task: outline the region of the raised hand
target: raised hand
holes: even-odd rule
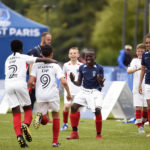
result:
[[[106,79],[101,77],[101,75],[99,74],[97,74],[97,80],[99,84],[99,85],[103,87],[104,86],[104,82]]]
[[[75,79],[75,78],[74,74],[71,72],[70,74],[70,78],[73,83]]]

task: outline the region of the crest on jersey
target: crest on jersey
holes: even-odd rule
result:
[[[12,23],[8,20],[10,19],[10,14],[8,10],[3,8],[0,8],[0,26],[8,26]]]
[[[96,75],[96,71],[91,72],[93,73],[93,77],[97,76]]]

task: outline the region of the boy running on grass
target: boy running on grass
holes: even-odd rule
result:
[[[69,87],[71,94],[71,95],[73,99],[75,95],[80,91],[80,87],[79,87],[75,85],[71,82],[70,77],[69,78],[71,71],[75,76],[75,80],[77,80],[79,71],[79,67],[83,64],[78,61],[79,55],[79,51],[77,47],[73,47],[69,49],[69,53],[68,56],[70,59],[70,61],[66,62],[63,67],[63,71],[66,79],[69,86]],[[67,130],[68,126],[68,122],[69,110],[71,103],[71,101],[68,101],[66,98],[67,93],[65,89],[64,91],[64,101],[63,118],[63,123],[64,123],[61,129],[61,131],[63,131]]]
[[[148,117],[147,110],[147,103],[145,98],[144,97],[144,92],[141,94],[140,95],[138,89],[139,83],[141,70],[141,66],[142,56],[143,53],[146,48],[144,44],[138,44],[136,48],[136,52],[137,58],[132,59],[131,64],[130,62],[130,67],[128,67],[127,71],[129,74],[133,73],[133,103],[136,110],[135,113],[136,121],[135,123],[138,127],[138,132],[141,133],[145,133],[144,128],[144,124],[147,120],[147,115]],[[144,87],[144,81],[142,84],[142,87]]]
[[[29,88],[32,87],[32,84],[34,80],[35,77],[36,79],[36,86],[35,84],[36,96],[37,102],[38,112],[34,120],[34,122],[33,124],[35,128],[39,128],[40,124],[45,125],[47,124],[49,120],[47,116],[48,109],[49,110],[51,110],[53,119],[53,136],[52,147],[59,147],[60,145],[60,143],[58,141],[60,126],[59,112],[60,108],[60,102],[59,91],[57,87],[56,78],[56,77],[60,80],[62,85],[63,85],[67,92],[67,99],[70,100],[72,99],[71,96],[67,82],[65,78],[62,70],[58,64],[56,64],[52,63],[52,64],[39,63],[37,64],[33,64],[32,71],[31,69],[31,74],[30,78],[28,82],[28,86]],[[42,49],[42,56],[45,58],[51,58],[53,57],[53,53],[52,46],[48,45],[44,45],[46,46],[42,46],[41,51]]]
[[[103,86],[103,82],[106,80],[102,77],[104,76],[102,66],[101,66],[95,62],[95,57],[96,59],[95,52],[92,50],[87,50],[86,54],[85,55],[86,59],[86,63],[80,66],[79,71],[79,76],[77,81],[75,81],[75,77],[74,77],[73,73],[70,73],[70,78],[71,80],[75,85],[80,86],[82,85],[82,87],[80,91],[75,97],[73,103],[71,107],[71,112],[70,117],[72,129],[72,134],[66,138],[69,139],[78,139],[79,137],[77,129],[79,122],[80,117],[80,113],[78,111],[79,108],[83,106],[86,106],[91,109],[94,114],[95,112],[96,120],[95,119],[96,127],[96,137],[97,139],[101,139],[102,137],[101,133],[102,127],[102,116],[101,112],[102,104],[102,95],[101,91]]]
[[[26,78],[27,64],[33,63],[36,62],[48,62],[46,63],[56,62],[56,61],[51,59],[45,58],[39,58],[21,54],[23,51],[23,43],[19,40],[13,40],[11,43],[11,49],[13,53],[6,59],[5,66],[5,87],[6,93],[8,97],[8,102],[9,106],[12,110],[13,116],[13,123],[15,132],[19,143],[21,148],[28,147],[24,139],[22,131],[23,132],[24,132],[25,137],[28,142],[32,142],[32,137],[30,132],[29,129],[32,119],[32,111],[31,102],[28,91],[27,87]],[[22,126],[21,123],[21,115],[20,106],[22,106],[24,111],[24,120]]]

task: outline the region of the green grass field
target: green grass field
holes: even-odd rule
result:
[[[138,134],[137,129],[137,127],[133,124],[124,124],[121,122],[117,121],[114,119],[107,119],[109,120],[103,121],[103,126],[102,133],[103,139],[101,140],[97,140],[96,137],[95,123],[94,120],[90,119],[81,119],[79,125],[79,133],[80,139],[76,140],[68,140],[64,139],[71,133],[71,126],[67,131],[61,132],[60,131],[59,141],[61,142],[61,146],[58,148],[61,150],[99,150],[97,149],[106,150],[140,150],[149,149],[150,145],[150,138],[145,137],[149,131],[150,132],[148,125],[145,126],[145,128],[146,134]],[[12,115],[13,114],[9,113],[6,115],[0,115],[0,150],[14,150],[21,149],[18,144],[15,135],[13,128],[12,119]],[[52,149],[52,124],[47,124],[49,125],[43,126],[41,125],[39,129],[34,129],[32,123],[30,129],[33,139],[32,143],[28,143],[29,147],[28,149],[35,150],[47,150]],[[61,114],[60,112],[61,124],[62,126],[62,113]],[[62,101],[61,103],[61,112],[62,112]],[[34,113],[33,118],[35,115]]]

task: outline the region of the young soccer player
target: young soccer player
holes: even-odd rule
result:
[[[85,53],[86,60],[86,64],[81,65],[79,68],[79,74],[78,79],[76,82],[73,73],[70,73],[70,78],[73,83],[78,86],[81,86],[82,83],[82,87],[80,91],[75,97],[73,103],[71,107],[71,112],[70,117],[72,129],[73,130],[71,135],[66,138],[69,139],[78,139],[79,137],[77,129],[79,123],[80,115],[78,111],[79,108],[83,106],[86,106],[91,109],[94,114],[95,112],[96,120],[95,119],[96,127],[96,137],[97,139],[101,139],[102,137],[101,133],[102,127],[102,117],[101,113],[102,99],[102,95],[101,91],[105,80],[103,77],[104,75],[102,66],[101,66],[95,62],[95,57],[96,59],[95,52],[92,50],[87,50],[86,55]]]
[[[142,82],[145,75],[144,95],[144,97],[147,101],[148,109],[148,117],[149,127],[150,125],[150,33],[148,33],[144,38],[144,43],[146,47],[146,49],[143,53],[142,57],[142,61],[141,64],[142,64],[140,77],[139,84],[139,93],[142,94]],[[150,137],[150,133],[146,136],[149,137]]]
[[[59,111],[60,107],[60,103],[59,90],[57,89],[56,76],[59,80],[60,79],[61,84],[63,85],[67,92],[67,99],[70,100],[72,99],[71,96],[67,82],[65,78],[62,70],[58,64],[53,64],[55,63],[50,64],[38,63],[37,64],[33,64],[32,70],[31,71],[30,78],[28,82],[28,86],[31,87],[35,77],[36,77],[36,86],[35,84],[36,96],[37,102],[38,112],[34,120],[33,124],[36,129],[39,128],[40,124],[45,125],[48,123],[48,119],[47,114],[48,110],[50,110],[52,111],[53,123],[53,136],[52,147],[59,147],[60,143],[58,141],[60,126]],[[52,46],[48,45],[44,45],[46,46],[42,46],[42,56],[45,58],[52,58],[53,56]]]
[[[144,100],[144,92],[143,94],[139,94],[138,89],[140,76],[141,70],[141,65],[142,55],[144,51],[146,48],[144,44],[138,44],[136,48],[136,52],[137,58],[132,59],[131,64],[130,62],[130,67],[128,67],[127,71],[129,74],[133,73],[133,103],[136,110],[135,113],[136,121],[135,123],[138,127],[138,132],[141,133],[145,133],[143,126],[144,124],[147,120],[147,103],[145,98]],[[144,87],[144,83],[143,82],[141,86]]]
[[[72,98],[74,98],[75,95],[80,91],[80,87],[79,87],[75,85],[71,82],[70,77],[69,78],[71,71],[75,76],[75,80],[77,80],[79,71],[79,67],[83,64],[78,61],[79,55],[79,51],[77,47],[73,47],[69,49],[69,52],[68,56],[70,59],[70,61],[66,62],[63,67],[63,71],[65,75],[67,82],[68,83]],[[61,131],[63,131],[67,130],[68,126],[68,122],[69,110],[71,103],[71,101],[68,101],[66,98],[66,94],[67,96],[66,90],[64,90],[64,102],[63,119],[63,123],[64,123],[61,129]]]
[[[23,43],[19,40],[13,40],[11,43],[11,49],[13,53],[6,59],[5,66],[5,87],[6,93],[8,96],[8,103],[10,107],[11,109],[12,107],[14,129],[19,143],[21,148],[28,147],[24,139],[22,132],[23,130],[26,139],[28,142],[32,142],[32,137],[30,132],[29,129],[32,119],[32,113],[31,102],[28,91],[27,87],[26,78],[27,64],[33,63],[36,62],[48,62],[46,63],[56,62],[56,61],[51,59],[45,58],[38,58],[22,54],[21,54],[23,50]],[[24,120],[22,126],[21,123],[21,115],[20,106],[22,106],[24,111]]]

